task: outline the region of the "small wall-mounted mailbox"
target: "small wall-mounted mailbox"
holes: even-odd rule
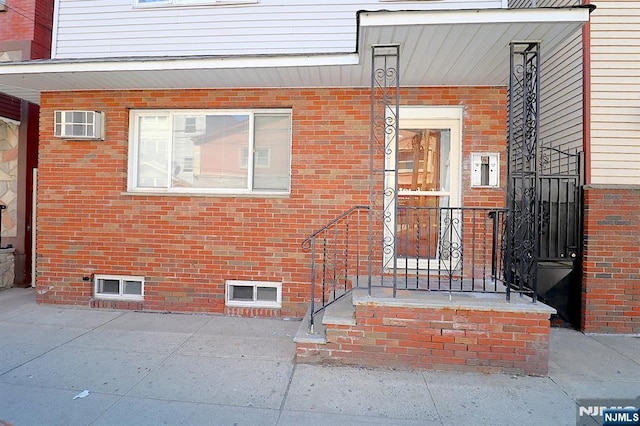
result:
[[[472,153],[472,159],[471,186],[486,186],[495,187],[499,186],[499,153]]]

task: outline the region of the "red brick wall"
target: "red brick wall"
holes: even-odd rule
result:
[[[486,372],[543,376],[548,373],[549,341],[549,313],[487,311],[425,307],[415,308],[380,306],[372,305],[356,306],[356,325],[327,325],[326,344],[310,343],[297,343],[297,359],[302,362],[322,362],[364,366]]]
[[[51,49],[54,1],[52,0],[35,0],[34,10],[35,16],[35,21],[33,33],[33,42],[31,52],[31,59],[36,59],[51,58]]]
[[[102,273],[146,276],[144,309],[159,310],[224,312],[224,280],[239,279],[284,282],[282,315],[303,315],[309,300],[309,254],[300,249],[300,244],[305,237],[351,206],[368,202],[369,89],[248,89],[244,90],[200,90],[43,93],[39,158],[37,269],[38,300],[45,303],[88,304],[92,294],[92,283],[81,280],[83,276]],[[293,125],[291,195],[279,198],[243,197],[151,196],[126,194],[129,108],[258,108],[293,108]],[[472,150],[504,151],[505,88],[410,88],[402,91],[403,105],[462,105],[466,107],[463,134],[464,158],[464,181],[468,181],[468,153]],[[53,138],[53,112],[57,109],[87,109],[104,111],[106,115],[106,138],[104,142],[68,141]],[[466,190],[463,203],[476,203],[486,195]],[[487,200],[492,204],[502,204],[503,197]]]
[[[33,36],[35,12],[35,0],[6,0],[6,12],[0,12],[0,41],[33,40]]]
[[[23,47],[23,60],[50,58],[51,48],[54,0],[6,0],[6,12],[0,12],[0,42],[14,42],[27,41],[27,45]],[[9,46],[8,51],[16,48]],[[4,49],[0,45],[0,50]]]
[[[583,307],[582,327],[585,332],[606,333],[640,333],[640,187],[595,186],[585,188],[584,247],[582,308]]]

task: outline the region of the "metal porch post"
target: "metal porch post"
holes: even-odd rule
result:
[[[398,128],[400,97],[399,66],[399,44],[391,45],[372,45],[371,83],[370,148],[369,238],[368,293],[371,294],[374,256],[379,252],[373,248],[376,237],[375,217],[380,217],[381,227],[376,232],[382,232],[381,239],[380,285],[384,285],[384,275],[391,267],[393,276],[393,298],[397,294],[397,267],[396,234],[398,178]],[[393,153],[393,162],[388,161],[387,156]],[[382,194],[376,189],[382,184]]]
[[[507,225],[507,245],[505,255],[505,274],[507,289],[507,300],[509,300],[511,287],[516,285],[521,294],[531,292],[534,304],[536,302],[538,262],[538,236],[540,229],[540,222],[538,182],[540,151],[538,139],[539,129],[540,79],[540,42],[515,42],[510,44],[510,64],[508,135],[508,178],[507,201],[508,214]]]

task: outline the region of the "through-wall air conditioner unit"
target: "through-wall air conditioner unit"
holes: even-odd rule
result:
[[[104,113],[97,111],[86,111],[73,110],[69,111],[55,111],[55,128],[54,133],[55,137],[70,139],[97,140],[103,140],[104,130]]]

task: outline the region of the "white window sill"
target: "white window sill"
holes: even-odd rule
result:
[[[228,301],[224,304],[229,307],[257,308],[274,309],[279,309],[282,307],[281,304],[276,303],[260,302],[245,302],[245,303],[237,301]]]
[[[189,197],[201,197],[246,198],[289,198],[291,194],[290,192],[253,192],[249,193],[215,192],[166,192],[168,191],[161,192],[141,190],[130,190],[121,193],[121,195],[136,196],[152,196]]]
[[[103,300],[114,301],[135,302],[144,301],[144,296],[129,295],[125,296],[115,295],[99,294],[95,294],[93,297],[94,300]]]

